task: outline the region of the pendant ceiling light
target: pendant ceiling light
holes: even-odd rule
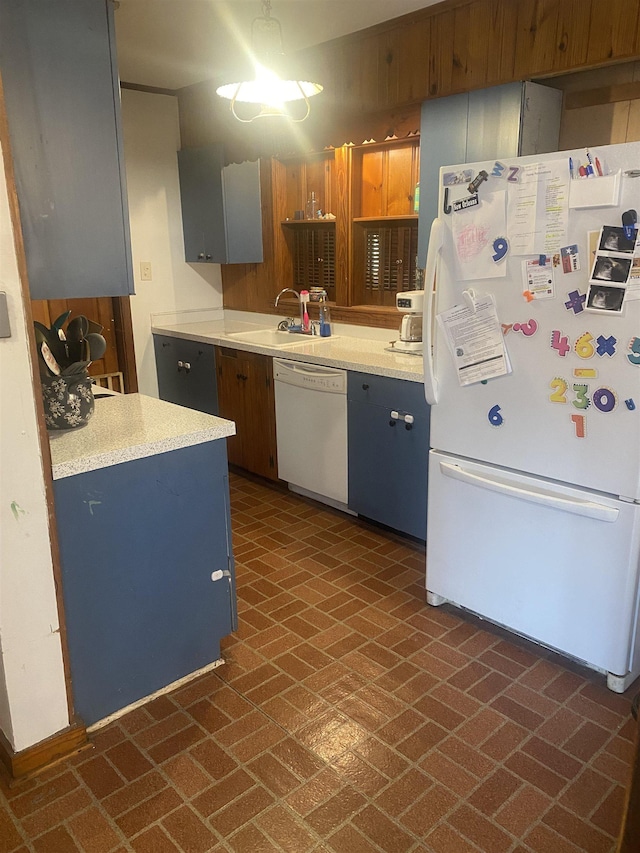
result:
[[[217,95],[230,100],[230,108],[235,118],[243,122],[251,122],[258,118],[274,116],[283,116],[295,121],[302,121],[308,117],[310,111],[309,98],[323,91],[322,85],[301,79],[293,70],[293,63],[284,55],[280,22],[271,16],[271,0],[262,0],[261,6],[263,14],[254,18],[251,27],[251,48],[249,60],[237,75],[229,75],[234,82],[225,83],[216,89]],[[307,110],[301,118],[295,118],[286,110],[286,103],[303,100]],[[252,105],[258,112],[245,119],[236,112],[237,103]]]

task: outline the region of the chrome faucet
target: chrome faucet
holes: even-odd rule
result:
[[[277,295],[274,303],[274,307],[277,307],[281,296],[285,293],[289,292],[294,294],[300,302],[300,297],[298,292],[291,288],[287,287],[281,290]]]
[[[300,296],[298,292],[292,288],[286,287],[281,290],[277,295],[275,299],[274,307],[277,307],[281,296],[286,293],[290,293],[294,294],[300,304],[300,320],[301,330],[304,326],[304,306],[300,299]]]

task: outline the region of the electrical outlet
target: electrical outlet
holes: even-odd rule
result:
[[[140,277],[142,281],[152,281],[152,271],[151,262],[140,262]]]

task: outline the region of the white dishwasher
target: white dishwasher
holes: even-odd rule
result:
[[[348,498],[347,401],[347,372],[339,369],[278,358],[273,358],[278,467],[279,477],[288,482],[291,489],[330,504],[338,504],[345,509]]]

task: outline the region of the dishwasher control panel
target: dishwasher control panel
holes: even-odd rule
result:
[[[274,362],[274,380],[305,389],[338,394],[347,394],[347,373],[343,370],[299,362],[281,360],[276,358]]]

